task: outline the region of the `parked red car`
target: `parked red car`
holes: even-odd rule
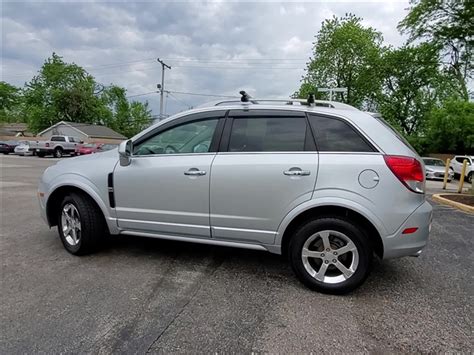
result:
[[[76,150],[76,155],[83,155],[101,152],[117,148],[118,146],[117,144],[97,143],[86,143],[88,144],[83,144],[79,147]]]
[[[99,151],[100,151],[100,147],[104,144],[98,143],[89,143],[87,144],[83,144],[77,151],[77,155],[83,155],[95,153]]]

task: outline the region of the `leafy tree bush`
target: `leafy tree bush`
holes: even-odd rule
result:
[[[383,39],[381,33],[370,27],[364,27],[361,23],[361,19],[351,14],[341,18],[334,17],[322,23],[322,27],[316,37],[313,49],[313,57],[307,67],[307,72],[300,89],[294,96],[305,97],[311,92],[316,93],[316,87],[347,87],[347,94],[339,93],[335,99],[358,107],[369,107],[375,96],[380,84],[377,68],[378,68],[382,50],[381,45]],[[325,97],[327,94],[319,94],[318,97]]]
[[[63,121],[97,124],[104,124],[128,137],[132,136],[147,126],[151,121],[151,115],[147,103],[143,104],[139,102],[129,102],[126,98],[126,90],[116,86],[105,87],[96,82],[94,78],[81,67],[73,63],[65,63],[61,57],[54,53],[51,57],[47,59],[36,76],[24,88],[24,113],[30,130],[35,133],[45,129],[58,122]]]
[[[430,113],[430,119],[427,126],[426,139],[430,151],[435,152],[462,154],[474,154],[474,103],[461,100],[452,99],[445,102],[441,107],[433,109]]]

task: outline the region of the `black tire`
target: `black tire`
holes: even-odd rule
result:
[[[323,293],[334,294],[344,294],[353,290],[362,284],[370,273],[373,255],[373,251],[366,235],[359,227],[348,219],[337,216],[328,216],[315,219],[304,224],[293,235],[289,245],[289,252],[290,262],[295,273],[299,280],[310,289]],[[358,264],[351,276],[342,281],[335,283],[329,283],[318,280],[309,273],[304,264],[302,254],[303,247],[307,241],[319,232],[328,230],[337,232],[342,234],[350,240],[354,244],[358,254]],[[340,272],[334,262],[343,263],[351,263],[355,257],[353,252],[344,253],[344,255],[334,256],[333,253],[339,248],[331,249],[328,254],[323,247],[322,252],[328,255],[320,254],[327,258],[331,256],[330,260],[326,260],[315,258],[307,259],[309,263],[322,263],[318,266],[321,267],[323,262],[329,263],[327,271],[328,275],[332,273],[336,276]],[[338,237],[332,236],[328,237],[331,241],[331,248],[333,247],[332,242],[338,242]],[[322,243],[322,239],[316,242]],[[318,272],[322,271],[318,267]],[[314,265],[316,269],[318,265]]]
[[[37,156],[41,158],[45,157],[45,153],[41,152],[39,152],[38,151]]]
[[[54,150],[54,154],[53,154],[55,158],[61,158],[63,155],[63,150],[60,148],[55,148]]]
[[[84,194],[72,193],[64,198],[57,213],[58,223],[58,231],[61,240],[66,250],[73,255],[83,255],[91,253],[97,250],[103,240],[107,237],[108,233],[103,219],[101,210],[97,206],[90,197]],[[63,231],[63,227],[62,214],[63,210],[66,205],[73,205],[76,209],[78,213],[81,229],[77,244],[73,245],[69,242]]]
[[[470,172],[467,177],[467,181],[468,183],[472,183],[473,172]]]

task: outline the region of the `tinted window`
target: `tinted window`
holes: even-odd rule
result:
[[[316,137],[317,146],[319,151],[354,152],[371,152],[376,151],[363,139],[360,134],[355,131],[353,127],[343,121],[338,119],[319,116],[310,115],[310,123]]]
[[[306,121],[304,117],[285,117],[271,118],[256,117],[252,118],[238,118],[234,119],[230,137],[229,147],[229,151],[234,152],[282,151],[301,151],[305,150]]]
[[[209,151],[213,135],[217,125],[218,119],[210,119],[208,120],[197,121],[173,127],[165,131],[159,133],[134,147],[134,154],[139,155],[162,154],[177,154],[204,153]]]
[[[58,137],[51,137],[51,141],[60,141],[64,142],[65,141],[65,137],[61,137],[57,136]]]

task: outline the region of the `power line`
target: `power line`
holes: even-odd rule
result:
[[[254,61],[258,62],[259,61],[274,61],[272,62],[279,61],[305,61],[309,59],[307,58],[229,58],[227,59],[211,58],[163,58],[169,61],[189,61],[212,62],[217,62],[215,61],[224,62],[245,62]]]
[[[148,95],[156,93],[158,93],[158,91],[152,91],[148,92],[139,94],[130,95],[125,98],[130,98],[142,96]]]
[[[207,97],[211,97],[230,98],[238,98],[238,96],[221,95],[217,94],[218,95],[210,94],[195,93],[187,92],[175,91],[171,91],[169,90],[170,93],[186,95],[199,96]]]
[[[222,95],[218,94],[206,94],[200,93],[186,92],[169,90],[165,90],[166,93],[177,94],[185,95],[198,96],[209,97],[226,98],[230,98],[234,99],[235,98],[239,98],[239,96]],[[131,98],[135,97],[144,96],[152,94],[157,93],[157,91],[151,91],[149,92],[141,93],[128,96],[127,97],[127,98]]]
[[[173,95],[172,93],[168,91],[169,92],[167,92],[169,96],[179,103],[180,103],[184,106],[189,109],[190,107],[191,109],[192,105],[190,105],[182,100]]]

